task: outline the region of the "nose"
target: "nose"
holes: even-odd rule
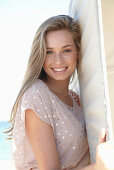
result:
[[[64,59],[64,58],[61,53],[62,52],[59,52],[55,54],[54,61],[56,64],[60,64],[63,63]]]

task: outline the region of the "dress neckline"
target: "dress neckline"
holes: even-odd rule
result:
[[[44,84],[44,85],[54,97],[58,100],[60,100],[58,101],[67,107],[67,108],[71,110],[74,109],[74,102],[75,102],[73,97],[69,89],[69,94],[72,99],[72,106],[70,106],[66,104],[61,100],[60,99],[55,93],[51,91],[44,81],[40,79],[37,80],[41,82]]]

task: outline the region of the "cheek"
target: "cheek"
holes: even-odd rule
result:
[[[45,60],[44,62],[43,67],[43,68],[46,73],[46,71],[47,65]]]
[[[76,55],[72,55],[70,61],[71,66],[72,64],[72,69],[75,69],[77,66],[77,55],[75,54]]]
[[[43,68],[46,73],[50,70],[51,58],[47,58],[49,57],[45,58],[44,65],[43,63]]]
[[[46,57],[43,65],[43,67],[47,67],[49,64],[49,59],[47,58]]]
[[[77,56],[75,55],[71,55],[73,56],[70,56],[69,60],[73,65],[73,63],[76,64],[77,60]]]

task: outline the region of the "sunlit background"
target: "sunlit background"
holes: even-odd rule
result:
[[[8,162],[11,158],[11,143],[5,140],[5,136],[3,132],[8,125],[7,121],[9,120],[12,107],[20,89],[26,68],[28,59],[30,52],[33,39],[37,29],[43,21],[52,16],[62,14],[68,14],[68,9],[70,0],[40,0],[0,0],[0,169],[6,170],[7,169],[11,169]]]
[[[25,71],[33,39],[36,31],[40,24],[46,19],[51,16],[59,14],[67,14],[68,12],[69,0],[56,0],[58,1],[50,0],[0,0],[0,107],[1,112],[0,117],[0,121],[6,120],[10,119],[9,118],[12,106],[15,100],[21,85]]]

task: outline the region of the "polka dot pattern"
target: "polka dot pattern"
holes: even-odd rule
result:
[[[29,108],[33,110],[40,119],[51,126],[53,130],[57,149],[61,166],[63,169],[75,164],[77,164],[79,161],[87,151],[88,150],[88,146],[85,126],[83,112],[82,108],[78,106],[73,97],[71,95],[73,102],[73,107],[71,107],[62,102],[59,98],[52,93],[43,81],[39,80],[37,80],[23,95],[18,106],[18,110],[16,116],[14,128],[13,133],[13,153],[15,164],[16,164],[18,168],[25,170],[25,168],[21,166],[23,165],[28,166],[28,169],[33,167],[34,166],[38,167],[36,162],[35,157],[30,146],[28,139],[25,132],[25,110]],[[86,158],[86,163],[88,163],[89,157],[89,155],[87,160]],[[81,164],[79,165],[83,164],[83,158]],[[30,164],[27,163],[29,162]]]

